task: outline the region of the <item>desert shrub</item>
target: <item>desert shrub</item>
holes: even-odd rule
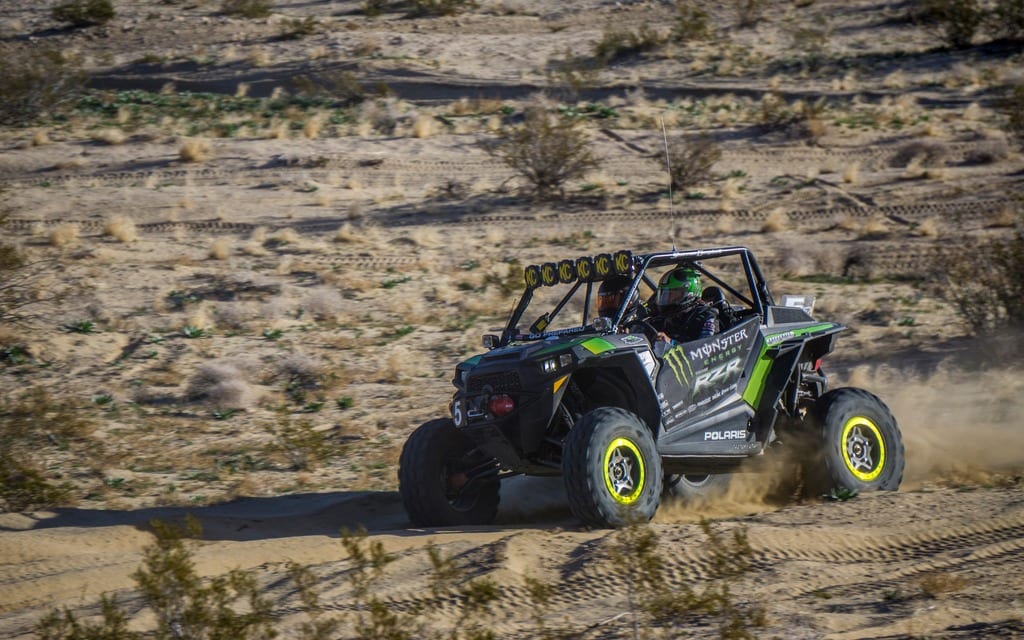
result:
[[[905,168],[913,163],[920,167],[932,168],[945,166],[949,156],[949,149],[943,143],[927,141],[912,141],[901,146],[889,159],[889,165],[894,168]]]
[[[674,191],[681,191],[709,181],[714,177],[712,171],[714,164],[720,160],[722,153],[716,142],[707,135],[690,139],[683,137],[676,138],[669,143],[669,159],[671,186]]]
[[[740,28],[749,28],[757,25],[763,18],[763,14],[767,4],[767,0],[733,0],[733,5],[736,15],[736,25]]]
[[[978,0],[920,0],[912,9],[914,20],[938,36],[949,46],[955,48],[964,48],[970,46],[973,39],[985,19],[985,12]]]
[[[227,15],[238,16],[248,18],[260,18],[269,16],[272,12],[273,6],[272,0],[223,0],[221,7],[221,12]]]
[[[532,193],[539,199],[548,199],[556,195],[564,196],[564,186],[567,181],[583,177],[588,171],[600,166],[600,160],[590,149],[588,136],[571,121],[561,120],[538,106],[527,109],[524,124],[503,134],[498,141],[484,144],[485,150],[502,161],[527,182]]]
[[[194,518],[188,517],[182,526],[154,520],[151,524],[157,542],[145,550],[142,566],[132,575],[145,603],[155,614],[157,625],[155,637],[161,640],[203,640],[210,638],[260,639],[273,637],[269,601],[263,597],[253,574],[238,569],[204,581],[196,572],[191,550],[186,540],[201,537],[201,528]]]
[[[673,25],[671,37],[674,41],[683,43],[708,39],[713,35],[709,15],[704,9],[692,2],[679,0],[676,4],[677,13]]]
[[[997,108],[1005,118],[1005,129],[1020,145],[1024,145],[1024,85],[1018,85],[1009,89],[997,104]]]
[[[709,570],[706,578],[698,582],[683,582],[678,588],[670,582],[657,534],[647,523],[635,523],[617,532],[610,554],[615,562],[631,568],[624,580],[628,604],[636,629],[639,625],[638,616],[643,615],[656,626],[677,626],[688,619],[694,621],[703,616],[711,616],[718,624],[719,637],[725,640],[754,639],[753,629],[765,626],[764,607],[756,603],[741,605],[732,594],[734,584],[749,571],[753,554],[745,529],[735,529],[730,540],[713,529],[709,522],[702,519],[701,528],[707,540],[703,547],[710,553]]]
[[[86,77],[77,62],[64,56],[59,50],[48,48],[20,48],[6,47],[0,49],[0,97],[0,122],[18,125],[26,124],[40,117],[51,113],[76,99],[85,87]]]
[[[639,53],[656,50],[666,42],[667,38],[654,29],[645,24],[634,31],[628,29],[622,30],[617,29],[611,25],[606,25],[601,39],[593,44],[593,57],[607,65],[620,59]]]
[[[50,310],[73,293],[73,286],[69,283],[58,285],[48,281],[50,274],[56,269],[54,261],[45,259],[35,260],[15,246],[0,242],[0,324],[27,327],[36,323],[43,317],[43,312]]]
[[[20,511],[56,505],[68,501],[71,494],[69,485],[56,483],[45,475],[37,461],[41,453],[50,449],[70,449],[72,445],[84,445],[95,425],[85,416],[82,408],[69,401],[58,401],[41,388],[33,387],[23,393],[0,398],[0,508],[7,511]]]
[[[307,471],[313,469],[321,462],[335,454],[336,448],[323,431],[316,430],[311,421],[302,419],[296,421],[288,413],[280,413],[276,426],[269,429],[270,433],[274,436],[277,447],[284,453],[293,469],[301,471]]]
[[[281,31],[280,38],[284,40],[297,40],[316,33],[319,26],[319,22],[314,16],[308,16],[303,19],[288,19],[284,21],[280,27]]]
[[[40,640],[141,640],[142,634],[128,630],[128,616],[118,605],[114,598],[103,595],[100,602],[100,619],[97,623],[83,622],[76,618],[72,611],[66,608],[62,610],[55,609],[45,616],[37,623],[35,631]]]
[[[81,27],[105,24],[115,17],[115,12],[111,0],[65,0],[52,9],[51,16],[57,21],[69,23],[74,27]]]
[[[963,323],[972,334],[979,335],[1007,334],[1024,329],[1024,231],[1019,228],[1010,239],[993,240],[962,249],[952,256],[945,258],[935,265],[935,271],[940,274],[941,292],[952,305]]]
[[[566,48],[562,58],[548,60],[547,78],[549,93],[570,102],[576,102],[583,90],[597,85],[600,70],[605,66],[603,61],[597,58],[583,55],[579,56],[574,55],[570,49]]]
[[[411,9],[409,13],[412,16],[445,16],[456,15],[465,10],[476,8],[479,3],[475,0],[411,0],[409,4],[411,5]]]
[[[186,400],[197,402],[204,402],[217,409],[242,409],[250,407],[256,401],[257,393],[247,381],[243,372],[235,364],[219,361],[214,361],[201,364],[189,381],[185,393]]]
[[[1024,0],[998,0],[992,12],[992,17],[990,23],[990,30],[998,36],[1016,40],[1024,39]]]
[[[292,80],[293,86],[298,93],[312,97],[327,97],[337,101],[346,106],[357,104],[367,99],[369,93],[360,83],[354,73],[347,71],[327,71],[314,76],[299,75]]]
[[[803,53],[803,64],[809,71],[817,71],[824,63],[833,31],[833,26],[825,15],[816,15],[812,21],[800,23],[789,30],[793,49]]]

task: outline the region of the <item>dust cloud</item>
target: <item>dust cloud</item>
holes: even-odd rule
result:
[[[913,490],[927,484],[990,483],[1019,474],[1024,468],[1024,371],[1018,369],[962,370],[943,364],[929,375],[914,376],[885,367],[860,367],[852,371],[846,384],[866,388],[883,399],[895,415],[903,435],[907,461],[902,490]]]

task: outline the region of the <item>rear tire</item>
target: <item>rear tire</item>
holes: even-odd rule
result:
[[[852,492],[882,490],[897,491],[902,480],[905,464],[905,453],[901,433],[894,417],[886,405],[876,396],[862,389],[854,388],[841,388],[826,393],[816,403],[815,412],[820,428],[820,462],[817,466],[817,481],[813,488],[824,494],[837,489]]]
[[[474,444],[457,430],[451,419],[438,419],[424,423],[410,435],[403,448],[400,458],[398,474],[400,496],[410,519],[415,526],[432,527],[478,525],[492,524],[496,516],[500,497],[500,481],[495,478],[471,480],[466,476],[466,472],[487,462],[484,456],[474,453]]]
[[[687,505],[702,504],[712,502],[721,498],[727,493],[732,479],[732,474],[671,474],[665,476],[664,496],[674,498]]]
[[[661,463],[651,432],[637,416],[621,408],[603,407],[587,413],[569,432],[564,442],[562,469],[570,509],[577,518],[594,527],[613,528],[650,520],[658,508],[662,485]]]

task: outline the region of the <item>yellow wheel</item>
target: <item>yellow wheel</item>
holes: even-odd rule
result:
[[[612,407],[601,407],[588,412],[571,428],[563,443],[562,468],[570,509],[579,519],[594,527],[618,527],[651,519],[659,506],[663,477],[660,459],[650,430],[636,415],[624,409]]]

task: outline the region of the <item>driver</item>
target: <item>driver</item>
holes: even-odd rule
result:
[[[651,319],[651,323],[658,332],[656,339],[667,343],[671,346],[677,343],[691,341],[712,336],[719,331],[718,313],[715,309],[700,299],[702,289],[699,271],[691,267],[679,267],[666,273],[660,280],[655,300],[658,315]]]
[[[602,281],[597,294],[597,311],[599,316],[614,320],[633,283],[633,279],[625,275],[616,275]],[[626,307],[621,326],[627,326],[633,321],[646,316],[647,311],[644,305],[639,302],[638,291],[634,290]]]

